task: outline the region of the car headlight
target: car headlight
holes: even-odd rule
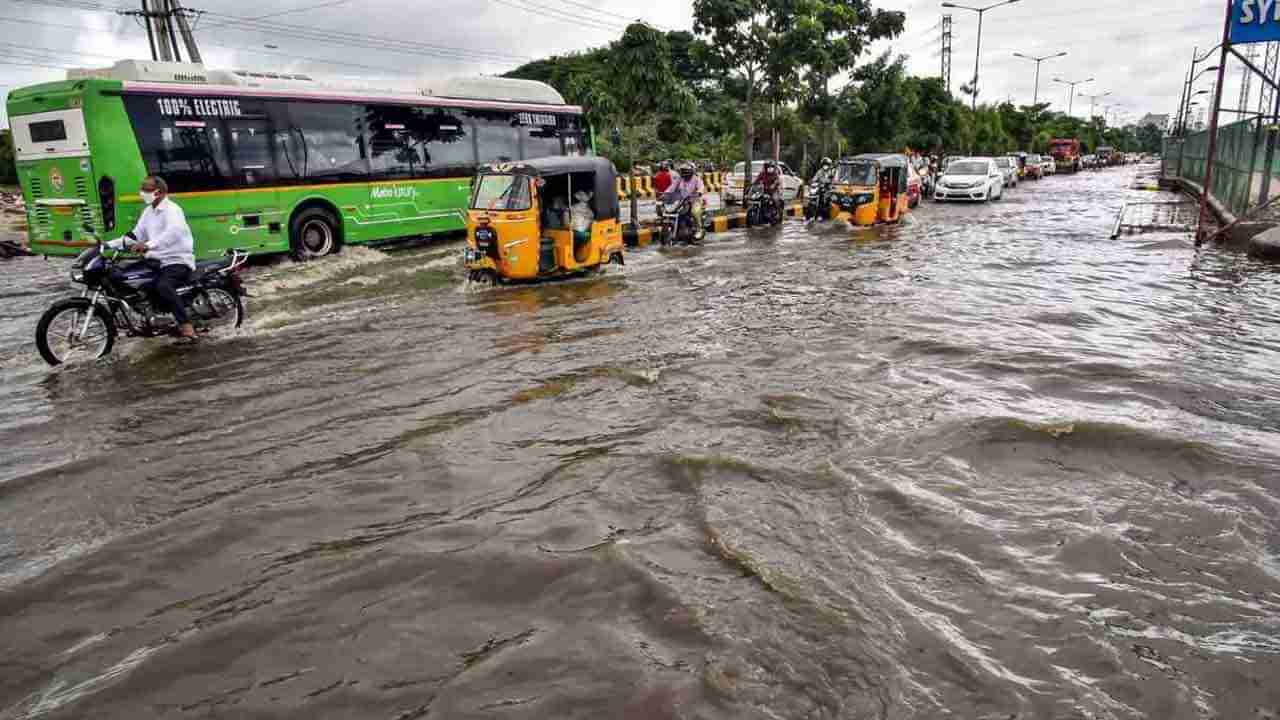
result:
[[[82,283],[84,279],[83,271],[79,268],[73,268],[70,272],[70,277],[73,282],[78,283]]]

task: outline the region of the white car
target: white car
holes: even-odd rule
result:
[[[744,178],[743,171],[746,163],[738,162],[727,176],[722,195],[725,203],[740,203],[745,192],[744,181],[746,186],[750,185],[763,170],[766,161],[762,160],[752,162],[752,171],[749,178]],[[799,177],[784,163],[779,162],[778,166],[782,173],[783,198],[785,202],[792,202],[799,197],[803,183]]]
[[[1045,176],[1056,175],[1057,166],[1055,159],[1049,156],[1043,156],[1042,165],[1042,174]]]
[[[934,195],[935,201],[962,200],[985,202],[1002,198],[1004,186],[1004,174],[993,158],[966,158],[953,161],[939,179]]]
[[[1003,174],[1005,186],[1011,188],[1017,188],[1019,179],[1019,171],[1018,158],[1011,156],[1004,156],[993,158],[996,164]]]

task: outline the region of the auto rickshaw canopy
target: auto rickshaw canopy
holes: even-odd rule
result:
[[[479,175],[496,174],[521,175],[551,181],[560,178],[570,177],[572,191],[567,201],[572,202],[572,193],[581,190],[589,190],[592,195],[590,203],[596,220],[617,219],[620,213],[616,183],[616,171],[611,161],[603,157],[591,156],[558,156],[521,161],[483,165],[479,171]],[[577,179],[590,175],[590,180],[580,187]]]
[[[869,161],[877,163],[882,169],[891,171],[899,184],[899,192],[906,193],[909,179],[908,170],[910,166],[909,158],[903,154],[880,153],[866,153],[851,158],[856,161]]]

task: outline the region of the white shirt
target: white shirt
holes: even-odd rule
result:
[[[579,232],[590,232],[592,224],[594,220],[594,213],[589,203],[585,201],[581,201],[571,206],[571,214],[573,229]]]
[[[159,261],[162,266],[183,264],[195,270],[194,239],[183,210],[166,196],[158,205],[148,205],[143,211],[133,232],[138,242],[148,244],[145,258]],[[110,247],[124,249],[125,237],[108,243]]]

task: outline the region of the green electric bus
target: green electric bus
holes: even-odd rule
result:
[[[7,104],[15,145],[18,173],[27,209],[31,250],[46,255],[73,255],[92,243],[83,232],[90,225],[97,236],[115,237],[132,228],[143,207],[136,191],[146,174],[161,175],[185,212],[201,258],[217,257],[233,246],[257,253],[289,252],[317,257],[353,244],[463,230],[472,176],[478,164],[591,152],[591,134],[580,107],[567,105],[551,87],[526,81],[478,79],[462,86],[468,94],[419,95],[323,89],[304,75],[203,70],[202,66],[180,65],[154,80],[164,63],[148,63],[144,80],[89,76],[31,86],[9,93]]]

